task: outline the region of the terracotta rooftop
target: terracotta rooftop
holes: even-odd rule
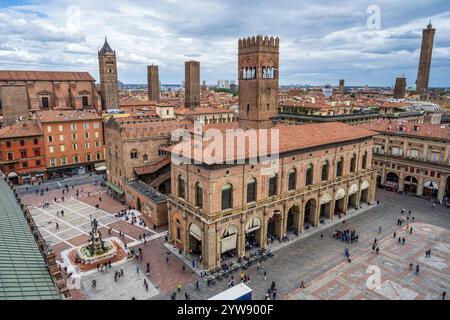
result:
[[[404,135],[421,137],[425,138],[450,140],[450,126],[446,125],[434,124],[421,124],[410,122],[396,122],[385,120],[378,120],[377,122],[366,124],[359,126],[366,129],[382,133],[386,133]]]
[[[26,71],[4,70],[0,70],[0,81],[96,81],[88,72],[76,72],[54,71]]]
[[[223,159],[238,160],[236,159],[250,158],[258,156],[258,146],[261,138],[265,138],[268,144],[267,148],[268,152],[272,154],[305,149],[330,144],[347,142],[374,136],[376,133],[360,127],[355,127],[343,123],[333,122],[328,123],[317,123],[301,125],[294,125],[280,124],[250,139],[251,143],[248,142],[249,138],[245,138],[248,131],[243,131],[236,133],[234,140],[234,146],[228,145],[225,135],[222,136],[223,140]],[[214,159],[215,151],[212,145],[216,137],[210,141],[202,141],[199,139],[190,138],[192,140],[183,142],[171,147],[165,149],[169,151],[188,158],[197,160],[207,164],[213,164],[218,162]],[[278,130],[279,138],[279,147],[272,146],[270,135],[277,132],[273,130]],[[246,141],[245,146],[242,150],[238,150],[237,146],[241,145]],[[192,153],[183,155],[183,150],[189,150],[189,146]],[[198,148],[202,148],[203,151],[207,148],[211,150],[206,152],[201,152]],[[202,160],[202,153],[205,156]]]
[[[46,122],[56,122],[73,121],[96,120],[100,120],[103,118],[95,112],[84,111],[70,110],[59,111],[53,110],[47,111],[41,111],[37,113],[37,117],[39,121],[43,123]]]
[[[0,129],[0,139],[13,138],[21,137],[36,136],[42,135],[42,131],[37,122],[33,120],[26,120],[28,121],[23,121]]]
[[[209,114],[228,113],[232,113],[235,111],[223,108],[212,108],[202,107],[200,108],[196,108],[192,109],[188,108],[181,108],[176,110],[175,112],[176,114],[185,115],[192,115]]]

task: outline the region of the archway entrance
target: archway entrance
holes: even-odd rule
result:
[[[251,250],[255,248],[260,248],[261,246],[260,240],[261,238],[261,222],[260,218],[252,217],[248,223],[247,222],[246,229],[245,250],[247,251]]]
[[[274,240],[281,240],[282,236],[281,231],[282,217],[282,213],[279,211],[275,211],[272,217],[269,218],[267,228],[267,238],[269,243],[273,243]]]
[[[136,209],[140,212],[142,212],[142,205],[140,199],[141,198],[137,198],[137,207]]]
[[[14,184],[19,184],[19,180],[18,175],[16,172],[10,172],[7,176],[8,180],[12,182]]]
[[[331,219],[331,204],[332,198],[330,194],[330,193],[327,192],[321,196],[320,201],[321,205],[320,206],[320,221],[322,224],[325,220],[326,219]]]
[[[315,222],[316,200],[314,199],[309,199],[306,204],[304,210],[304,228],[307,229],[312,226],[315,226]]]
[[[237,256],[238,231],[238,227],[234,225],[228,225],[224,230],[222,234],[220,242],[220,247],[221,259],[223,262],[223,260]]]
[[[397,191],[398,189],[399,179],[398,175],[392,172],[389,172],[386,176],[386,180],[384,186],[387,190],[393,191]]]
[[[360,203],[369,203],[369,182],[366,180],[365,179],[361,185],[361,196]]]
[[[437,198],[439,186],[437,182],[430,180],[426,181],[425,181],[423,189],[423,196],[430,199],[435,199]]]
[[[167,179],[158,186],[158,191],[163,194],[170,194],[171,190],[171,180],[169,179]]]
[[[335,205],[334,214],[336,215],[340,215],[344,213],[345,197],[345,190],[342,188],[341,188],[337,190],[335,196]]]
[[[356,184],[354,184],[350,186],[348,193],[348,204],[347,208],[350,209],[354,208],[352,209],[358,208],[357,199],[358,185]]]
[[[201,229],[197,224],[193,223],[190,225],[189,232],[189,245],[188,249],[190,254],[192,255],[196,255],[200,256],[202,253],[202,233]]]
[[[445,197],[450,198],[450,176],[448,176],[446,180],[445,195]]]
[[[404,180],[404,190],[405,192],[409,192],[415,194],[417,193],[418,180],[415,177],[411,176],[407,176]]]
[[[295,205],[290,208],[288,212],[287,229],[288,232],[292,232],[297,236],[299,231],[298,228],[300,224],[300,207],[296,205]]]

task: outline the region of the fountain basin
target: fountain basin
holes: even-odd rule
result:
[[[90,252],[88,243],[77,248],[77,252],[78,258],[82,260],[86,264],[94,264],[100,261],[113,258],[117,253],[117,247],[112,241],[108,240],[103,240],[104,244],[105,250],[100,249],[95,251],[92,256]]]

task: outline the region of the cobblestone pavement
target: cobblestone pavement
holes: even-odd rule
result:
[[[279,298],[282,298],[299,288],[301,280],[308,287],[311,281],[337,266],[345,262],[344,249],[348,248],[352,257],[360,256],[371,253],[371,246],[374,238],[380,239],[392,237],[394,231],[398,232],[397,219],[401,217],[400,212],[401,208],[412,211],[416,223],[424,223],[450,230],[450,210],[440,206],[433,209],[430,202],[422,199],[406,196],[383,190],[377,190],[376,199],[380,201],[380,205],[346,221],[344,226],[333,227],[323,231],[323,239],[315,235],[292,243],[288,246],[277,251],[274,257],[267,260],[263,263],[264,270],[268,273],[267,281],[264,281],[262,271],[257,271],[255,265],[244,271],[252,278],[249,285],[254,291],[254,299],[263,299],[272,281],[276,283]],[[187,290],[192,299],[207,299],[227,288],[228,279],[224,279],[213,286],[208,288],[202,280],[200,292],[195,292],[195,281],[185,284],[183,288],[182,297]],[[333,239],[332,235],[335,228],[354,228],[359,235],[358,243],[349,244]],[[430,273],[424,282],[435,283],[436,292],[438,293],[440,277]],[[436,241],[436,245],[444,245],[450,241],[439,237]],[[355,300],[365,298],[362,288],[359,295],[352,293]],[[161,294],[153,298],[169,299],[169,295]],[[374,296],[380,299],[389,297],[389,293]],[[422,298],[432,298],[418,292],[417,297]],[[407,243],[405,250],[411,249],[414,245]],[[234,272],[234,279],[239,279],[239,272]],[[386,283],[392,288],[398,288],[392,283]],[[386,292],[393,291],[386,286],[383,290]],[[404,285],[403,281],[411,281],[406,277],[399,284]],[[382,261],[383,255],[379,255],[380,263],[386,263]],[[378,226],[382,226],[382,232],[378,233]],[[425,265],[423,274],[427,273]]]

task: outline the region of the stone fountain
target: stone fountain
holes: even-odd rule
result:
[[[98,223],[96,219],[92,219],[91,222],[91,230],[89,234],[90,238],[88,244],[80,246],[77,250],[77,254],[79,259],[81,260],[83,264],[93,264],[104,260],[113,258],[117,253],[117,248],[112,241],[108,240],[103,240],[100,232],[98,229]]]

